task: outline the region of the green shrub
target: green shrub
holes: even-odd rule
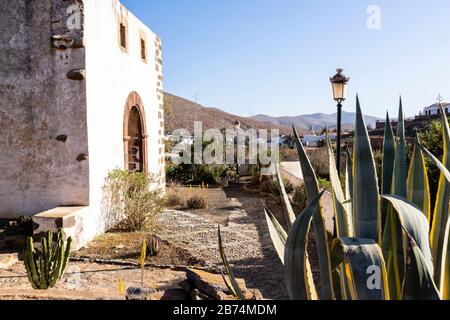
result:
[[[166,176],[169,181],[173,181],[187,184],[188,183],[197,184],[202,183],[213,184],[225,179],[231,180],[237,178],[236,167],[232,165],[221,165],[215,164],[211,165],[205,164],[179,164],[181,165],[168,164],[166,167]]]
[[[161,190],[156,184],[158,180],[156,176],[151,174],[137,173],[131,173],[125,170],[116,169],[108,174],[103,188],[104,192],[107,196],[108,212],[112,213],[112,217],[116,222],[120,222],[119,226],[126,231],[130,231],[155,230],[157,216],[164,210],[164,201]]]
[[[203,209],[207,208],[207,201],[205,197],[201,195],[197,194],[188,198],[188,199],[186,202],[186,208],[194,210]]]

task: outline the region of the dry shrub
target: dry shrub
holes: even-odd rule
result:
[[[170,182],[166,192],[165,202],[166,206],[170,207],[174,207],[182,205],[184,205],[184,197],[185,199],[184,191],[179,184],[172,182]]]
[[[108,196],[108,211],[113,213],[115,221],[120,221],[119,226],[122,230],[132,232],[146,230],[152,231],[156,230],[156,221],[157,217],[164,209],[164,201],[160,188],[155,185],[158,180],[156,176],[151,174],[137,173],[131,173],[125,170],[118,169],[109,173],[103,188],[104,194]]]
[[[165,200],[166,206],[171,207],[176,207],[180,205],[183,205],[184,201],[183,202],[183,197],[179,194],[172,191],[169,191],[166,196]]]
[[[302,183],[294,188],[294,192],[292,198],[292,204],[296,212],[301,212],[306,208],[307,204],[307,196],[305,188],[305,185]]]
[[[194,194],[194,195],[188,198],[186,202],[186,207],[189,209],[197,210],[198,209],[203,209],[207,208],[207,201],[205,197],[199,194]]]

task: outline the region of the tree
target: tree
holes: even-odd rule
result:
[[[419,133],[419,137],[422,145],[435,155],[439,159],[441,160],[443,156],[442,128],[441,122],[435,120],[426,131]],[[428,157],[426,157],[426,164],[429,175],[430,188],[431,196],[431,201],[433,207],[435,200],[440,177],[440,172],[438,168],[434,165]]]

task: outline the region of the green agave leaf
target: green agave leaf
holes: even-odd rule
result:
[[[335,287],[336,297],[337,300],[349,300],[352,294],[348,281],[345,275],[344,257],[344,253],[342,245],[340,239],[334,238],[331,244],[331,258],[333,273],[333,282]]]
[[[345,276],[350,294],[352,300],[389,300],[389,293],[385,263],[381,249],[377,243],[373,239],[350,238],[342,238],[340,241],[342,248],[344,260],[344,268]]]
[[[450,184],[450,171],[427,149],[421,145],[419,143],[419,146],[424,153],[425,151],[425,153],[439,169],[444,176],[448,183],[449,182]]]
[[[225,253],[220,229],[220,226],[218,226],[218,234],[219,250],[222,260],[226,273],[229,277],[233,291],[236,296],[237,300],[245,300],[245,297],[240,288],[232,271]]]
[[[439,287],[442,298],[446,300],[450,300],[450,240],[449,236],[450,228],[450,216],[448,216],[444,236],[442,243],[442,253],[436,257],[434,261],[435,269],[437,270],[441,270],[439,278],[436,274],[435,278],[437,283]],[[428,150],[419,144],[419,146],[423,152],[425,152],[428,156],[435,164],[440,170],[442,175],[446,178],[448,184],[450,181],[450,171]],[[435,274],[439,272],[436,270]]]
[[[395,214],[395,210],[390,206],[388,209],[388,214],[386,218],[386,225],[383,233],[382,248],[384,257],[388,260],[386,262],[389,284],[390,294],[391,300],[400,300],[402,297],[402,285],[404,277],[404,252],[402,244],[403,240],[401,224],[399,221],[398,215]]]
[[[387,214],[386,218],[382,244],[383,252],[387,260],[387,267],[391,293],[391,298],[397,300],[402,298],[402,286],[404,275],[404,255],[402,231],[401,225],[391,207],[387,207]],[[400,96],[398,121],[397,130],[398,142],[396,148],[392,181],[391,193],[406,199],[406,173],[407,169],[406,158],[406,148],[403,110],[401,97]]]
[[[345,195],[347,200],[343,203],[345,206],[347,213],[348,213],[350,230],[354,231],[353,202],[352,200],[353,196],[353,171],[352,154],[351,156],[348,146],[346,151],[347,155],[345,175]]]
[[[382,181],[381,194],[391,194],[392,190],[392,185],[394,165],[395,159],[396,149],[396,145],[392,127],[389,116],[389,113],[387,113],[386,118],[386,123],[384,135],[383,152],[382,177]],[[382,226],[385,226],[386,217],[388,210],[388,203],[383,199],[381,204],[382,216]]]
[[[265,208],[265,214],[271,238],[278,255],[282,263],[284,264],[284,260],[285,246],[287,238],[287,234],[274,216],[269,209]]]
[[[431,220],[430,205],[430,192],[428,176],[424,158],[420,147],[419,136],[416,137],[416,142],[411,160],[408,176],[407,183],[407,199],[411,202],[418,206],[423,212],[430,223]]]
[[[358,96],[357,99],[357,105],[354,148],[353,153],[353,203],[354,217],[355,237],[371,239],[381,243],[381,219],[380,215],[378,183],[376,169],[372,150],[366,126],[363,118]]]
[[[421,250],[425,262],[430,274],[433,275],[433,263],[429,239],[429,225],[428,221],[420,209],[406,199],[396,196],[383,196],[383,198],[389,201],[396,210],[401,226],[414,241]],[[404,253],[406,253],[407,248],[403,246]],[[406,246],[406,241],[404,243]]]
[[[407,194],[406,188],[407,174],[407,160],[406,145],[404,125],[404,118],[403,111],[402,100],[400,97],[399,112],[397,130],[398,143],[396,149],[394,167],[393,180],[392,193],[398,196],[406,198]]]
[[[324,192],[323,191],[317,195],[308,206],[297,218],[290,231],[286,243],[286,247],[284,260],[285,262],[285,269],[286,285],[289,296],[292,300],[312,300],[318,296],[312,279],[312,275],[308,259],[307,248],[307,244],[308,236],[313,216],[317,211],[320,205],[320,200]]]
[[[403,300],[439,300],[439,292],[433,280],[433,276],[429,271],[427,264],[428,264],[422,253],[422,251],[410,235],[407,235],[407,257],[408,255],[403,292]]]
[[[442,299],[446,300],[450,300],[450,216],[447,222],[446,230],[444,238],[444,242],[443,255],[441,261],[441,270],[445,270],[441,274],[439,285],[441,296]]]
[[[337,171],[336,162],[334,154],[329,137],[327,137],[327,144],[329,163],[330,177],[332,189],[333,203],[337,233],[338,237],[349,237],[353,236],[353,230],[350,229],[349,216],[343,204],[345,200],[344,195],[340,181],[339,175]]]
[[[320,298],[324,300],[330,300],[334,299],[334,292],[332,282],[332,274],[330,258],[330,254],[328,246],[328,242],[324,219],[321,206],[319,206],[316,213],[313,216],[313,229],[317,248],[321,279],[321,294]],[[319,195],[319,187],[315,172],[314,171],[310,161],[304,149],[295,127],[293,127],[294,135],[298,151],[299,158],[306,191],[308,197],[308,201],[311,202]]]
[[[284,186],[283,180],[281,176],[280,168],[278,162],[275,166],[277,184],[286,214],[289,227],[290,228],[294,222],[296,218],[296,216],[293,209],[291,204],[287,193]]]
[[[431,232],[431,245],[432,253],[435,264],[435,271],[434,278],[436,283],[441,284],[441,273],[446,271],[441,269],[442,265],[442,259],[445,258],[445,254],[444,249],[447,243],[444,243],[447,223],[449,216],[450,183],[447,181],[445,171],[441,170],[442,173],[440,177],[433,220]],[[441,107],[441,118],[443,133],[443,156],[442,165],[448,170],[450,170],[450,130],[446,114]],[[438,289],[442,291],[443,287]]]

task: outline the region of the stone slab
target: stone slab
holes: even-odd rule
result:
[[[18,255],[17,253],[9,253],[5,254],[0,254],[0,269],[8,269],[15,264],[19,260]]]

